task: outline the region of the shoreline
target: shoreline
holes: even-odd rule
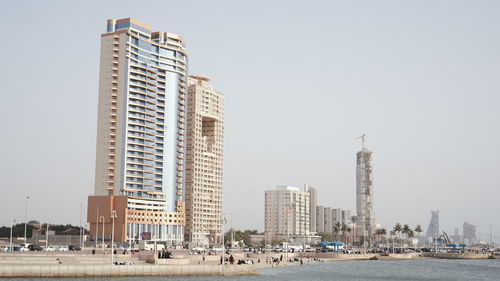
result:
[[[300,262],[302,258],[304,266],[329,262],[368,260],[390,261],[401,260],[440,259],[488,259],[487,255],[477,254],[454,255],[444,253],[435,256],[411,254],[397,254],[386,256],[378,254],[339,254],[321,255],[321,257],[314,257],[310,255],[306,257],[295,256],[291,257],[284,257],[284,261],[279,263],[266,263],[262,257],[246,258],[256,261],[260,258],[262,262],[251,264],[231,264],[220,265],[211,260],[200,262],[201,256],[191,256],[190,260],[186,258],[168,259],[172,263],[164,264],[140,262],[139,257],[129,255],[117,257],[117,261],[122,261],[135,259],[138,264],[128,265],[109,265],[109,257],[99,257],[84,255],[65,256],[61,255],[0,255],[0,278],[90,278],[113,277],[136,277],[159,276],[235,276],[258,275],[262,269],[296,266],[301,266]],[[286,261],[294,258],[300,260],[292,262]],[[188,264],[178,262],[188,260]],[[56,260],[60,264],[55,264]]]

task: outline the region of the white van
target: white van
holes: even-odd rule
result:
[[[154,251],[155,249],[155,245],[154,241],[140,241],[139,244],[139,248],[140,250],[149,251]],[[157,251],[161,251],[165,249],[165,245],[160,243],[157,243],[156,245],[156,249]]]

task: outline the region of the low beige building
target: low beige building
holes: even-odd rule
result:
[[[279,186],[274,190],[265,190],[265,233],[269,236],[279,236],[290,237],[309,235],[310,223],[309,193],[301,191],[298,188],[290,186]]]

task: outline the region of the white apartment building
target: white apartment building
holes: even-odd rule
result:
[[[209,82],[210,78],[203,76],[190,76],[188,90],[187,142],[186,163],[186,221],[185,240],[195,245],[202,245],[217,244],[222,242],[223,228],[222,220],[223,198],[223,161],[224,139],[224,96],[215,90]]]
[[[309,207],[310,211],[310,217],[309,221],[310,225],[310,232],[316,232],[316,225],[317,227],[316,218],[317,197],[318,190],[317,192],[317,188],[312,185],[306,184],[304,186],[305,191],[309,193],[310,202]]]
[[[289,237],[309,235],[310,225],[310,212],[309,203],[310,205],[309,193],[300,191],[299,188],[288,186],[277,186],[275,190],[265,190],[265,233],[269,236],[276,236]]]

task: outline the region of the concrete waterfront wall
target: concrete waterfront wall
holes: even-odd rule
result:
[[[378,254],[344,254],[328,252],[322,253],[324,252],[316,253],[310,253],[304,252],[306,253],[296,253],[296,256],[300,258],[310,258],[331,259],[352,260],[366,260],[372,258]]]
[[[492,254],[486,254],[466,253],[424,253],[423,256],[426,257],[436,258],[447,259],[487,259]]]
[[[227,276],[244,275],[252,275],[258,273],[257,269],[250,265],[228,265],[222,266],[218,265],[132,265],[130,266],[122,265],[49,265],[0,265],[0,278],[12,278],[16,277],[35,278],[40,277],[63,278],[88,277],[114,277],[137,276],[198,276],[223,275]]]

